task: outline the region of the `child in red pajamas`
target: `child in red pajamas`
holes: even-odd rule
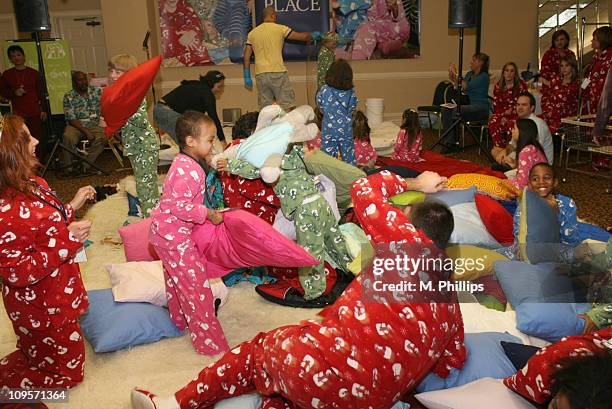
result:
[[[447,376],[452,367],[460,368],[465,358],[462,321],[459,305],[455,303],[378,303],[364,301],[361,275],[347,289],[335,304],[321,311],[322,322],[309,321],[283,327],[258,335],[234,348],[215,363],[202,370],[198,377],[171,397],[161,398],[139,389],[132,391],[132,407],[137,408],[212,408],[217,401],[255,391],[265,396],[261,408],[388,408],[405,393],[413,389],[430,370],[441,376]],[[436,187],[444,180],[427,172],[424,177],[407,182],[395,175],[384,172],[360,179],[353,186],[353,200],[356,212],[366,231],[376,242],[403,241],[414,243],[433,244],[424,232],[407,221],[396,226],[386,222],[388,212],[398,212],[387,203],[386,198],[412,188],[423,187],[424,182],[433,182]],[[452,230],[452,214],[447,210],[443,211],[425,204],[416,223],[429,232],[439,232],[440,245],[444,245]],[[427,224],[433,213],[444,215],[432,226]],[[377,211],[371,212],[371,204],[377,205]]]
[[[73,262],[75,256],[89,235],[91,221],[74,221],[74,213],[88,200],[95,198],[95,191],[91,186],[81,187],[70,204],[63,204],[43,179],[33,176],[39,164],[34,153],[38,140],[33,138],[21,117],[6,116],[3,128],[0,116],[0,276],[3,288],[2,297],[17,338],[17,350],[0,359],[0,388],[72,388],[82,381],[85,356],[84,343],[78,319],[88,306],[87,296],[82,282],[78,265]]]

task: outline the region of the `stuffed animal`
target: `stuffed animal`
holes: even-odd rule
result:
[[[243,160],[260,169],[260,174],[263,181],[267,183],[273,183],[279,178],[282,161],[289,144],[311,140],[315,138],[319,131],[317,125],[313,123],[307,123],[314,119],[314,113],[313,108],[307,105],[300,106],[288,113],[284,113],[278,105],[271,105],[262,109],[258,118],[258,125],[254,134],[240,144],[231,146],[222,153],[214,156],[211,164],[215,167],[219,158]]]

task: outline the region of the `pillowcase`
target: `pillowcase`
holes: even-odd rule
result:
[[[463,367],[460,369],[452,368],[448,377],[443,378],[431,373],[417,386],[416,392],[425,392],[450,388],[463,385],[481,378],[488,377],[502,379],[512,375],[516,370],[512,363],[505,353],[499,341],[514,342],[520,342],[520,339],[507,333],[489,332],[466,334],[464,341],[467,351],[467,357]]]
[[[517,241],[519,245],[518,252],[521,260],[535,264],[542,262],[558,260],[560,251],[560,231],[559,222],[556,213],[550,205],[536,193],[526,188],[525,188],[519,205],[521,208]]]
[[[510,200],[516,198],[520,191],[506,179],[502,179],[488,175],[473,173],[465,173],[463,174],[456,174],[450,177],[447,185],[449,189],[465,189],[474,186],[478,189],[477,190],[495,198],[505,200]]]
[[[154,246],[149,243],[149,234],[151,223],[151,219],[148,218],[141,221],[124,226],[118,229],[124,245],[124,251],[127,262],[140,261],[153,261],[160,259],[155,251]]]
[[[473,260],[473,262],[464,263],[461,267],[455,261],[455,270],[452,275],[452,280],[466,280],[470,281],[475,280],[482,276],[494,274],[494,261],[507,260],[504,256],[492,250],[482,248],[472,245],[451,245],[446,248],[446,253],[450,258],[455,260],[460,259],[469,260]]]
[[[415,191],[405,191],[388,199],[392,204],[402,206],[407,206],[415,204],[424,201],[426,197],[424,193]]]
[[[363,230],[355,224],[350,222],[339,225],[340,231],[345,239],[347,250],[353,261],[346,266],[355,276],[361,273],[361,272],[374,256],[374,249]]]
[[[554,263],[542,263],[534,265],[517,261],[496,261],[494,265],[496,275],[506,295],[516,312],[517,318],[517,329],[526,334],[553,342],[565,336],[580,334],[584,328],[584,320],[576,316],[590,309],[589,303],[575,303],[583,300],[583,295],[574,287],[570,278],[558,270],[564,266]]]
[[[246,394],[231,398],[224,399],[220,401],[214,405],[214,409],[257,409],[261,408],[262,398],[260,394],[256,392],[251,392],[253,393]]]
[[[251,213],[241,210],[234,210],[223,213],[224,222],[216,226],[208,220],[204,224],[195,226],[193,230],[192,237],[205,262],[206,273],[209,278],[220,277],[240,267],[272,266],[281,267],[294,267],[315,265],[319,262],[300,246],[278,232],[266,222]]]
[[[501,345],[506,355],[512,363],[516,370],[519,370],[523,368],[531,357],[537,353],[541,349],[535,346],[529,345],[520,344],[511,342],[501,341]]]
[[[474,202],[475,198],[475,194],[477,191],[476,187],[472,186],[472,187],[465,189],[449,189],[445,190],[432,194],[427,195],[427,200],[437,200],[442,202],[450,207],[459,204],[463,203]]]
[[[272,155],[284,155],[288,147],[290,135],[294,132],[294,127],[287,122],[281,122],[269,126],[259,130],[239,144],[236,153],[236,158],[242,160],[246,161],[255,167],[260,168],[264,165],[265,161]]]
[[[537,407],[505,387],[502,381],[491,378],[483,378],[459,387],[443,390],[422,393],[415,395],[417,400],[430,409],[489,409],[493,408],[514,409],[537,409]]]
[[[487,230],[500,243],[505,246],[510,245],[514,242],[513,223],[513,216],[497,201],[488,196],[477,194],[475,197],[475,203],[481,219]]]
[[[551,379],[560,362],[569,357],[577,357],[595,354],[608,354],[612,340],[612,328],[608,328],[590,334],[577,336],[567,337],[556,343],[543,348],[527,361],[526,365],[512,376],[504,379],[504,383],[507,387],[521,395],[537,403],[543,404],[552,397],[550,393],[551,387]]]
[[[110,276],[112,288],[113,297],[116,302],[146,302],[163,307],[167,305],[163,268],[161,261],[152,261],[148,262],[131,262],[119,264],[108,264],[105,266]]]
[[[103,116],[107,125],[104,131],[106,136],[110,137],[124,126],[128,119],[137,111],[144,99],[146,94],[151,86],[160,67],[162,60],[161,56],[157,56],[128,71],[113,84],[104,88],[102,94],[100,104],[101,116]]]
[[[174,325],[166,309],[149,303],[118,303],[114,301],[111,289],[88,290],[89,306],[81,318],[81,326],[85,337],[96,353],[109,352],[157,341],[163,338],[177,337],[182,335],[181,331]]]
[[[456,244],[468,244],[491,248],[497,248],[501,246],[498,241],[488,232],[479,215],[475,203],[470,202],[466,203],[460,204],[451,207],[450,209],[453,214],[454,220],[454,229],[449,241],[449,243]]]

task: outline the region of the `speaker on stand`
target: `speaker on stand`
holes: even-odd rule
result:
[[[36,44],[40,82],[42,108],[47,115],[47,119],[44,123],[49,142],[53,142],[53,147],[45,164],[40,175],[44,176],[49,166],[53,161],[58,150],[60,148],[68,152],[79,160],[87,163],[101,173],[109,174],[102,169],[74,150],[66,146],[62,142],[61,137],[56,134],[53,124],[50,101],[45,73],[43,54],[41,47],[41,31],[51,31],[51,26],[48,8],[47,0],[13,0],[18,29],[21,32],[31,32]]]

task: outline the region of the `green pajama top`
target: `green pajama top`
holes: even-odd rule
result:
[[[144,152],[159,151],[159,139],[154,129],[148,120],[146,100],[143,100],[137,111],[132,115],[121,129],[121,134],[122,142],[124,147],[123,152],[125,156],[132,156],[144,153]]]

